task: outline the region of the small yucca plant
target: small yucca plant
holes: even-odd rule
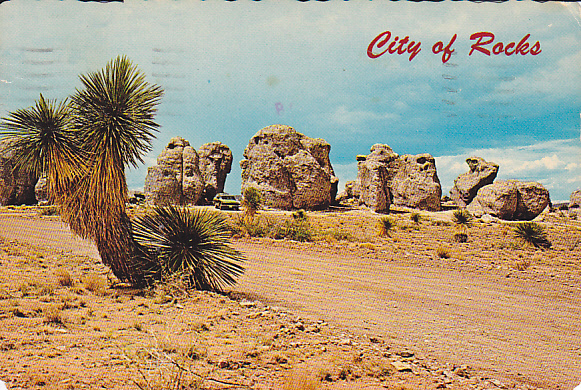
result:
[[[547,236],[547,232],[543,226],[533,222],[524,222],[516,225],[512,230],[514,235],[519,239],[527,244],[531,245],[535,247],[550,248],[551,244]]]
[[[152,264],[147,271],[155,278],[169,278],[176,275],[183,275],[190,287],[202,290],[222,290],[224,286],[233,285],[236,281],[236,277],[240,276],[244,271],[242,264],[245,260],[243,255],[229,245],[230,229],[224,217],[219,214],[204,210],[192,210],[171,206],[155,208],[152,214],[140,217],[133,221],[132,225],[134,238],[146,260],[143,264]]]
[[[467,229],[471,224],[473,218],[469,211],[468,211],[464,209],[460,209],[453,212],[452,221],[454,223],[459,227],[463,229]]]
[[[390,236],[390,232],[391,230],[395,225],[394,221],[391,218],[387,217],[382,217],[379,221],[378,226],[379,224],[379,235],[381,236],[385,236],[389,237]]]
[[[263,200],[262,195],[259,190],[253,187],[248,187],[244,190],[242,204],[245,208],[244,218],[245,218],[247,223],[251,223],[253,218],[257,211],[261,208]]]

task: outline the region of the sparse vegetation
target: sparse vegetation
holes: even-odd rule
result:
[[[512,231],[515,237],[523,242],[528,245],[538,248],[543,248],[547,249],[551,247],[551,243],[548,238],[545,228],[541,225],[534,222],[523,222],[515,225]]]
[[[251,221],[253,220],[256,213],[262,206],[263,200],[264,202],[262,195],[259,190],[253,187],[246,187],[243,194],[243,199],[241,204],[245,209],[244,214],[245,218]]]
[[[204,210],[194,210],[172,206],[155,208],[151,214],[136,218],[133,222],[133,235],[140,249],[141,257],[140,264],[148,264],[147,271],[151,280],[167,279],[173,275],[180,275],[193,288],[203,290],[220,290],[225,286],[234,284],[237,277],[243,273],[244,269],[242,265],[244,259],[243,255],[229,245],[230,228],[221,214]]]
[[[73,280],[70,274],[67,270],[63,269],[58,269],[55,273],[57,279],[57,283],[61,286],[66,287],[70,287],[74,285]]]
[[[52,305],[45,307],[43,310],[44,318],[44,322],[48,323],[57,324],[64,324],[64,318],[62,314],[62,310],[56,305]]]
[[[381,236],[390,237],[390,232],[393,228],[395,225],[394,221],[389,217],[385,216],[386,217],[382,217],[379,221],[379,235]]]
[[[416,224],[419,224],[422,218],[420,214],[416,212],[415,212],[410,215],[410,220]]]
[[[451,257],[450,249],[444,246],[438,246],[436,250],[436,254],[438,257],[439,258],[446,259]]]
[[[105,291],[107,284],[106,280],[102,277],[94,273],[91,273],[84,277],[82,282],[85,289],[91,292],[96,295],[103,295]]]

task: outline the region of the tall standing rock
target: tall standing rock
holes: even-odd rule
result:
[[[388,212],[391,204],[391,196],[389,187],[391,183],[391,178],[396,173],[393,169],[399,156],[388,146],[383,144],[375,144],[370,149],[371,153],[366,156],[361,155],[357,156],[358,175],[357,176],[355,190],[350,192],[357,194],[359,198],[359,202],[366,205],[376,212]]]
[[[282,125],[272,125],[259,130],[250,140],[244,152],[244,159],[240,163],[242,171],[242,191],[249,187],[254,187],[260,191],[264,198],[267,205],[283,209],[319,209],[326,208],[335,199],[338,180],[335,175],[329,159],[330,145],[322,139],[314,139],[297,132],[294,128]]]
[[[203,182],[198,165],[199,158],[196,151],[190,145],[188,141],[180,137],[173,137],[157,159],[157,165],[149,168],[145,183],[144,190],[147,202],[157,205],[176,204],[196,204],[200,199],[203,189]]]
[[[465,207],[471,203],[480,188],[493,183],[497,175],[499,169],[498,165],[492,162],[488,162],[480,157],[469,157],[466,161],[469,167],[469,172],[460,175],[454,182],[454,187],[451,189],[450,194],[451,199],[460,207]]]
[[[212,200],[217,193],[223,192],[226,178],[231,169],[233,158],[231,150],[225,145],[220,142],[214,142],[202,145],[198,151],[199,161],[199,167],[202,178],[204,182],[204,188],[202,196],[203,200],[208,203]]]
[[[36,202],[35,191],[35,185],[38,179],[35,175],[21,171],[15,171],[14,153],[9,150],[11,142],[9,139],[2,139],[0,142],[0,205],[10,205],[33,204]]]

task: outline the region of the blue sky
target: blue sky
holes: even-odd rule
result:
[[[107,4],[66,1],[14,0],[0,4],[0,115],[32,105],[41,93],[51,99],[64,99],[81,86],[77,75],[101,69],[111,58],[123,53],[139,65],[150,81],[161,85],[166,91],[157,116],[161,129],[144,166],[127,172],[129,188],[143,188],[146,171],[172,136],[184,136],[196,149],[205,142],[221,141],[231,147],[235,160],[225,188],[231,193],[240,193],[240,159],[249,139],[261,128],[273,124],[286,124],[309,136],[324,138],[332,145],[331,160],[343,188],[345,181],[356,179],[356,154],[366,154],[374,143],[387,143],[399,154],[427,152],[434,155],[444,192],[448,193],[455,177],[468,170],[464,159],[474,154],[500,164],[499,179],[535,180],[545,184],[554,200],[567,200],[571,192],[581,187],[581,15],[580,4],[520,2],[489,4],[461,2],[427,3],[375,1],[316,2],[282,1],[247,1],[141,0]],[[518,42],[528,33],[530,45],[540,41],[540,55],[485,55],[477,51],[469,56],[472,33],[493,32],[496,42]],[[366,55],[369,43],[383,31],[421,43],[421,51],[411,62],[408,55],[386,54],[373,60]],[[446,45],[456,33],[453,56],[444,64],[440,54],[432,54],[432,45],[441,40]]]

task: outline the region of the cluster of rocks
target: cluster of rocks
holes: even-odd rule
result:
[[[469,171],[459,176],[454,182],[454,186],[450,192],[450,197],[458,206],[467,210],[477,217],[487,214],[506,220],[531,220],[538,216],[550,203],[549,191],[541,184],[536,182],[524,182],[516,180],[494,181],[497,175],[499,166],[492,162],[488,162],[479,157],[470,157],[466,161],[469,167]]]
[[[243,153],[244,159],[239,163],[242,170],[242,191],[249,187],[254,187],[262,194],[265,204],[269,206],[281,209],[323,209],[328,207],[335,199],[339,179],[335,175],[329,159],[330,145],[322,139],[314,139],[297,132],[294,128],[282,125],[272,125],[259,130],[250,140]]]
[[[351,200],[360,205],[365,205],[377,212],[388,212],[391,204],[424,210],[437,211],[441,209],[441,198],[442,192],[440,182],[436,171],[435,160],[430,154],[406,155],[399,156],[388,145],[376,144],[371,147],[370,155],[357,155],[357,164],[358,170],[357,179],[346,183],[345,190],[336,198],[340,203]]]
[[[22,171],[15,171],[14,153],[10,150],[11,142],[7,138],[0,140],[0,205],[11,205],[32,204],[36,203],[35,190],[35,185],[38,179],[35,175]]]
[[[231,171],[232,154],[228,147],[220,142],[203,144],[197,152],[188,141],[180,137],[173,137],[168,144],[157,158],[157,165],[148,168],[148,172],[145,181],[144,192],[147,203],[158,205],[175,204],[208,204],[217,193],[223,192],[226,176]]]

